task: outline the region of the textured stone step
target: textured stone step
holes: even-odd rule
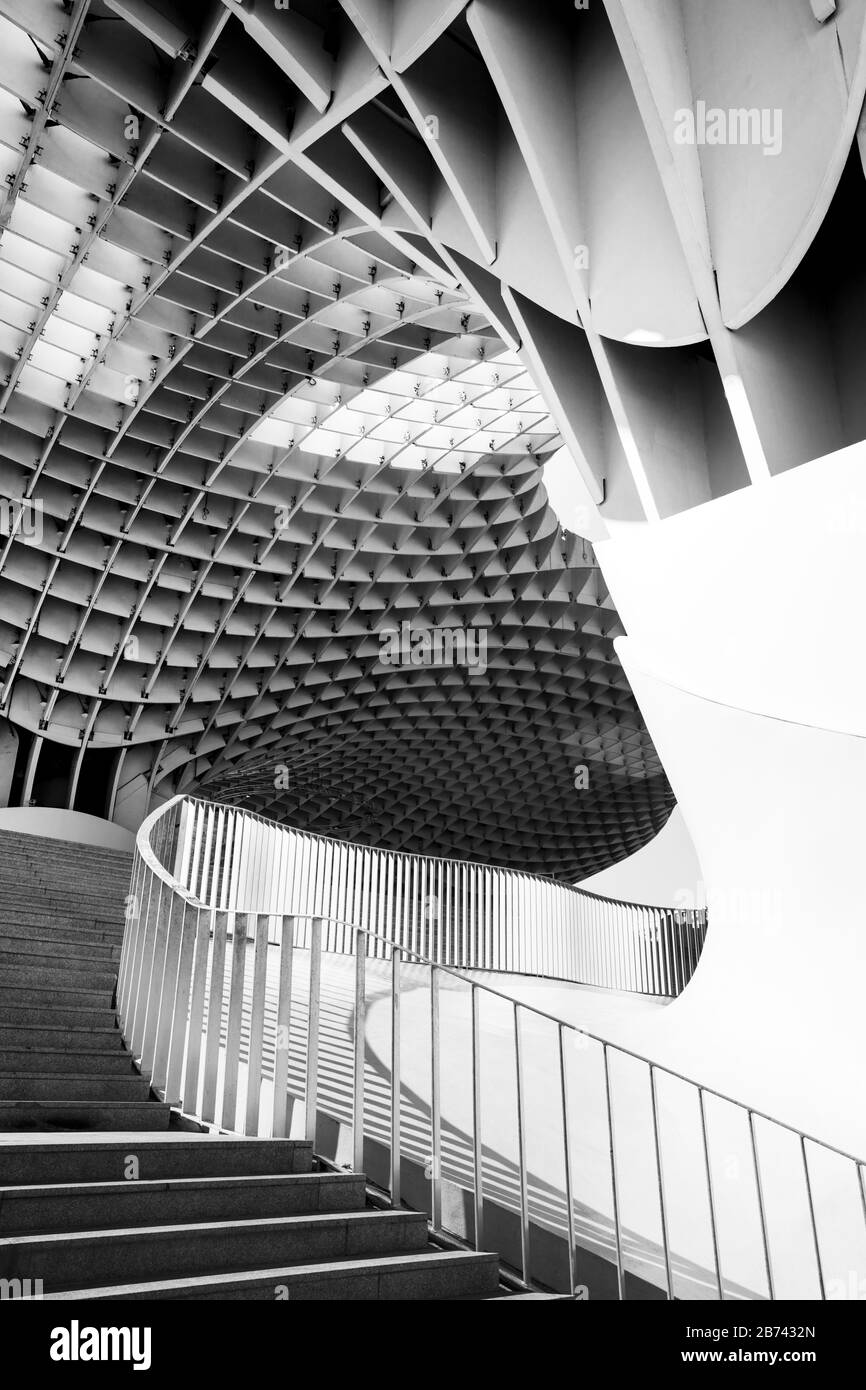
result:
[[[6,1007],[24,1008],[32,1019],[33,1011],[37,1009],[42,1017],[59,1009],[83,1009],[105,1011],[110,1008],[112,990],[108,988],[92,989],[76,986],[61,989],[53,986],[26,984],[0,976],[0,1018]]]
[[[99,1027],[52,1026],[44,1024],[20,1024],[13,1026],[7,1025],[0,1021],[0,1055],[11,1050],[19,1050],[35,1053],[45,1050],[52,1051],[60,1049],[72,1052],[83,1052],[113,1055],[123,1051],[120,1031],[110,1023]]]
[[[147,1101],[149,1094],[149,1083],[146,1078],[132,1074],[117,1076],[48,1073],[42,1072],[15,1076],[0,1072],[0,1101],[53,1100],[86,1101]]]
[[[211,1276],[124,1284],[101,1288],[77,1288],[61,1294],[46,1293],[45,1297],[72,1301],[80,1299],[158,1300],[230,1300],[271,1301],[288,1296],[291,1301],[393,1301],[450,1299],[460,1295],[492,1293],[498,1287],[498,1264],[496,1255],[437,1251],[414,1254],[343,1260]]]
[[[48,1074],[99,1075],[110,1077],[135,1074],[130,1054],[119,1047],[110,1050],[59,1048],[32,1048],[26,1049],[0,1046],[0,1085],[7,1074],[18,1076],[36,1073]]]
[[[168,1181],[193,1175],[204,1178],[310,1174],[313,1162],[312,1143],[301,1140],[241,1138],[223,1135],[174,1133],[170,1135],[142,1133],[131,1146],[127,1137],[84,1138],[77,1142],[53,1138],[28,1144],[8,1141],[0,1145],[0,1187],[40,1184],[113,1182],[126,1178],[130,1156],[135,1157],[140,1181]],[[152,1102],[135,1108],[146,1116],[169,1108]],[[115,1128],[121,1132],[126,1126],[119,1122]]]
[[[121,924],[126,908],[126,893],[118,894],[102,891],[86,899],[80,898],[71,893],[40,891],[37,885],[30,885],[28,891],[14,894],[0,889],[0,901],[3,905],[3,917],[66,918],[83,921],[98,920],[111,924]]]
[[[0,832],[0,844],[4,849],[8,845],[10,850],[18,849],[24,852],[34,852],[49,853],[53,855],[71,854],[94,861],[99,860],[109,862],[121,863],[132,859],[132,852],[128,850],[88,844],[65,839],[32,834],[12,829]]]
[[[92,1100],[94,1101],[54,1100],[37,1101],[32,1099],[21,1101],[0,1101],[0,1132],[26,1133],[31,1131],[48,1132],[69,1131],[84,1132],[105,1131],[114,1132],[167,1130],[171,1111],[170,1105],[157,1102]],[[0,1156],[6,1146],[0,1143]]]
[[[335,1213],[363,1210],[365,1202],[365,1177],[339,1173],[306,1174],[218,1178],[194,1177],[164,1181],[121,1180],[112,1182],[16,1187],[0,1187],[0,1235],[93,1231],[125,1227],[202,1222],[222,1222],[283,1217],[296,1214]]]
[[[67,987],[86,986],[93,989],[111,988],[117,973],[116,963],[103,958],[91,960],[76,958],[60,962],[52,955],[12,950],[0,947],[0,978],[6,986],[17,984],[32,986],[55,984]]]
[[[292,1216],[274,1219],[122,1228],[105,1231],[0,1238],[0,1277],[42,1277],[46,1291],[153,1279],[179,1278],[332,1259],[355,1259],[374,1255],[407,1253],[423,1250],[427,1243],[427,1221],[423,1214],[400,1211],[364,1211]]]
[[[123,925],[95,921],[91,918],[72,919],[50,914],[39,918],[21,915],[12,920],[7,917],[0,919],[0,941],[8,941],[14,950],[13,943],[19,939],[42,941],[49,947],[57,940],[64,940],[118,948],[122,945],[124,930]]]
[[[43,935],[27,937],[10,935],[0,924],[0,955],[7,953],[24,956],[83,963],[80,968],[86,968],[93,962],[116,966],[120,956],[120,945],[112,943],[99,943],[82,940],[76,941],[61,937],[47,941]]]
[[[99,1003],[95,1006],[79,1006],[53,1003],[54,995],[43,997],[40,991],[40,1005],[34,1006],[21,999],[17,991],[11,991],[12,1003],[2,1003],[3,990],[0,986],[0,1026],[7,1028],[28,1027],[38,1021],[48,1027],[114,1029],[114,1014],[108,1006],[108,996],[98,995]]]

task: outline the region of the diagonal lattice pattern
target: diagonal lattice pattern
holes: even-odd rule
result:
[[[564,443],[513,336],[451,264],[412,230],[386,230],[390,199],[363,164],[341,127],[357,113],[408,139],[407,121],[363,37],[340,7],[104,0],[0,2],[0,173],[7,187],[0,220],[0,493],[12,501],[0,549],[2,712],[15,728],[72,750],[69,805],[87,780],[93,750],[114,750],[107,809],[133,820],[153,799],[183,788],[246,804],[314,830],[398,848],[477,858],[567,877],[591,873],[641,846],[665,820],[673,800],[612,648],[618,622],[589,545],[561,532],[542,485],[541,464]],[[383,665],[382,634],[403,624],[484,632],[486,670]],[[587,767],[586,786],[575,789],[575,766]]]

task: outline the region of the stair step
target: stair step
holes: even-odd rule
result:
[[[41,1015],[38,1023],[7,1025],[0,1018],[0,1056],[10,1050],[20,1050],[28,1052],[51,1051],[57,1049],[111,1055],[122,1051],[121,1034],[111,1022],[102,1026],[88,1026],[53,1025],[44,1021]],[[36,1015],[27,1010],[28,1017],[35,1019]]]
[[[124,938],[124,929],[103,923],[94,923],[92,917],[84,917],[80,920],[61,920],[53,913],[35,922],[18,915],[13,921],[6,914],[0,922],[0,941],[10,941],[10,949],[16,950],[14,941],[43,941],[47,945],[53,945],[55,941],[72,941],[76,945],[92,944],[98,947],[120,947]]]
[[[117,974],[116,966],[110,961],[97,961],[71,960],[60,963],[54,957],[43,954],[32,954],[0,948],[0,977],[7,986],[19,982],[25,984],[43,981],[61,984],[67,980],[71,985],[86,984],[93,988],[101,986],[110,988]]]
[[[3,1002],[3,992],[0,986],[0,1028],[17,1028],[39,1023],[52,1028],[66,1027],[75,1029],[88,1028],[114,1028],[114,1012],[108,1007],[109,999],[100,995],[98,1005],[81,1007],[74,1004],[53,1004],[52,1000],[57,996],[50,995],[36,1006],[19,997],[19,991],[11,991],[11,1002]]]
[[[61,1100],[30,1100],[0,1101],[0,1133],[11,1133],[73,1131],[77,1132],[100,1131],[120,1132],[164,1130],[168,1128],[171,1111],[170,1105],[157,1102],[94,1100],[89,1101]],[[0,1155],[6,1148],[5,1143],[0,1145]]]
[[[0,1238],[0,1277],[40,1277],[48,1290],[157,1278],[170,1279],[301,1263],[420,1251],[427,1246],[427,1220],[423,1214],[404,1211],[362,1211],[208,1223],[151,1226],[89,1232]]]
[[[84,1101],[147,1101],[150,1091],[149,1080],[133,1074],[121,1076],[88,1075],[42,1072],[18,1076],[0,1073],[0,1101],[53,1100]]]
[[[43,936],[13,936],[0,925],[0,954],[12,953],[27,958],[39,957],[49,959],[80,962],[83,970],[93,961],[99,964],[116,965],[120,957],[120,945],[113,943],[99,943],[63,938],[53,938],[50,943],[50,957],[46,951],[47,943]]]
[[[139,1074],[134,1071],[131,1055],[118,1046],[112,1050],[78,1049],[50,1047],[28,1048],[0,1046],[0,1086],[6,1077],[34,1074],[57,1074],[87,1076],[98,1075],[107,1077]]]
[[[173,1133],[169,1135],[143,1133],[135,1137],[134,1149],[127,1138],[84,1138],[73,1142],[53,1138],[32,1143],[8,1141],[0,1144],[0,1187],[66,1183],[110,1183],[126,1179],[131,1155],[137,1160],[139,1181],[169,1181],[195,1174],[198,1179],[309,1174],[312,1168],[312,1143],[288,1139],[263,1139],[204,1134]],[[135,1108],[147,1116],[168,1107],[152,1102]],[[119,1132],[130,1127],[120,1122],[115,1127]]]
[[[498,1286],[498,1262],[495,1254],[432,1251],[419,1253],[270,1268],[245,1272],[127,1284],[46,1294],[46,1299],[193,1300],[247,1300],[270,1301],[287,1296],[291,1301],[389,1301],[449,1299],[460,1295],[492,1293]]]
[[[25,1008],[32,1020],[35,1009],[41,1018],[44,1011],[63,1009],[96,1010],[104,1012],[110,1009],[112,988],[90,989],[83,987],[59,988],[44,984],[41,986],[13,981],[0,977],[0,1017],[6,1007]]]
[[[76,918],[94,918],[116,923],[122,920],[126,910],[127,891],[120,893],[106,888],[86,897],[54,887],[50,892],[36,883],[31,883],[26,893],[12,893],[4,891],[0,884],[0,894],[4,907],[4,916],[23,914],[45,917],[51,914]]]
[[[361,1175],[337,1173],[312,1173],[308,1174],[235,1177],[192,1177],[162,1181],[133,1180],[96,1183],[10,1187],[0,1187],[0,1235],[95,1231],[124,1227],[203,1222],[211,1223],[315,1213],[338,1213],[363,1210],[365,1202],[365,1178]]]

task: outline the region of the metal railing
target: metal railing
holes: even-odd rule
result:
[[[194,822],[176,801],[153,814],[139,830],[118,986],[118,1010],[125,1039],[158,1093],[189,1114],[233,1132],[312,1138],[317,1151],[369,1175],[391,1200],[427,1211],[433,1228],[478,1249],[492,1246],[526,1286],[559,1289],[580,1297],[757,1298],[833,1296],[836,1285],[866,1289],[866,1205],[862,1161],[712,1089],[383,937],[370,925],[306,913],[247,910],[197,898],[169,869],[197,848],[181,842]]]
[[[188,892],[227,911],[235,907],[359,922],[377,940],[376,955],[386,955],[388,942],[433,961],[462,968],[532,974],[603,987],[670,997],[680,994],[697,967],[707,930],[706,911],[643,906],[604,898],[539,877],[469,862],[442,860],[344,843],[281,826],[250,812],[186,797],[166,812],[176,848],[171,868]]]

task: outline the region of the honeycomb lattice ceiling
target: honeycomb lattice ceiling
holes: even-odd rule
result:
[[[308,829],[395,848],[483,859],[574,880],[641,847],[666,821],[673,799],[612,646],[621,629],[589,544],[561,530],[542,485],[542,465],[564,442],[530,373],[532,363],[477,275],[397,215],[391,194],[343,127],[352,119],[416,146],[418,169],[430,155],[350,13],[330,3],[277,6],[176,0],[0,0],[0,228],[0,494],[14,503],[0,543],[1,712],[12,724],[76,751],[113,747],[153,798],[180,789],[249,806]],[[483,631],[487,669],[384,664],[382,635],[403,625]],[[464,33],[440,24],[427,47],[448,41],[475,63]]]

